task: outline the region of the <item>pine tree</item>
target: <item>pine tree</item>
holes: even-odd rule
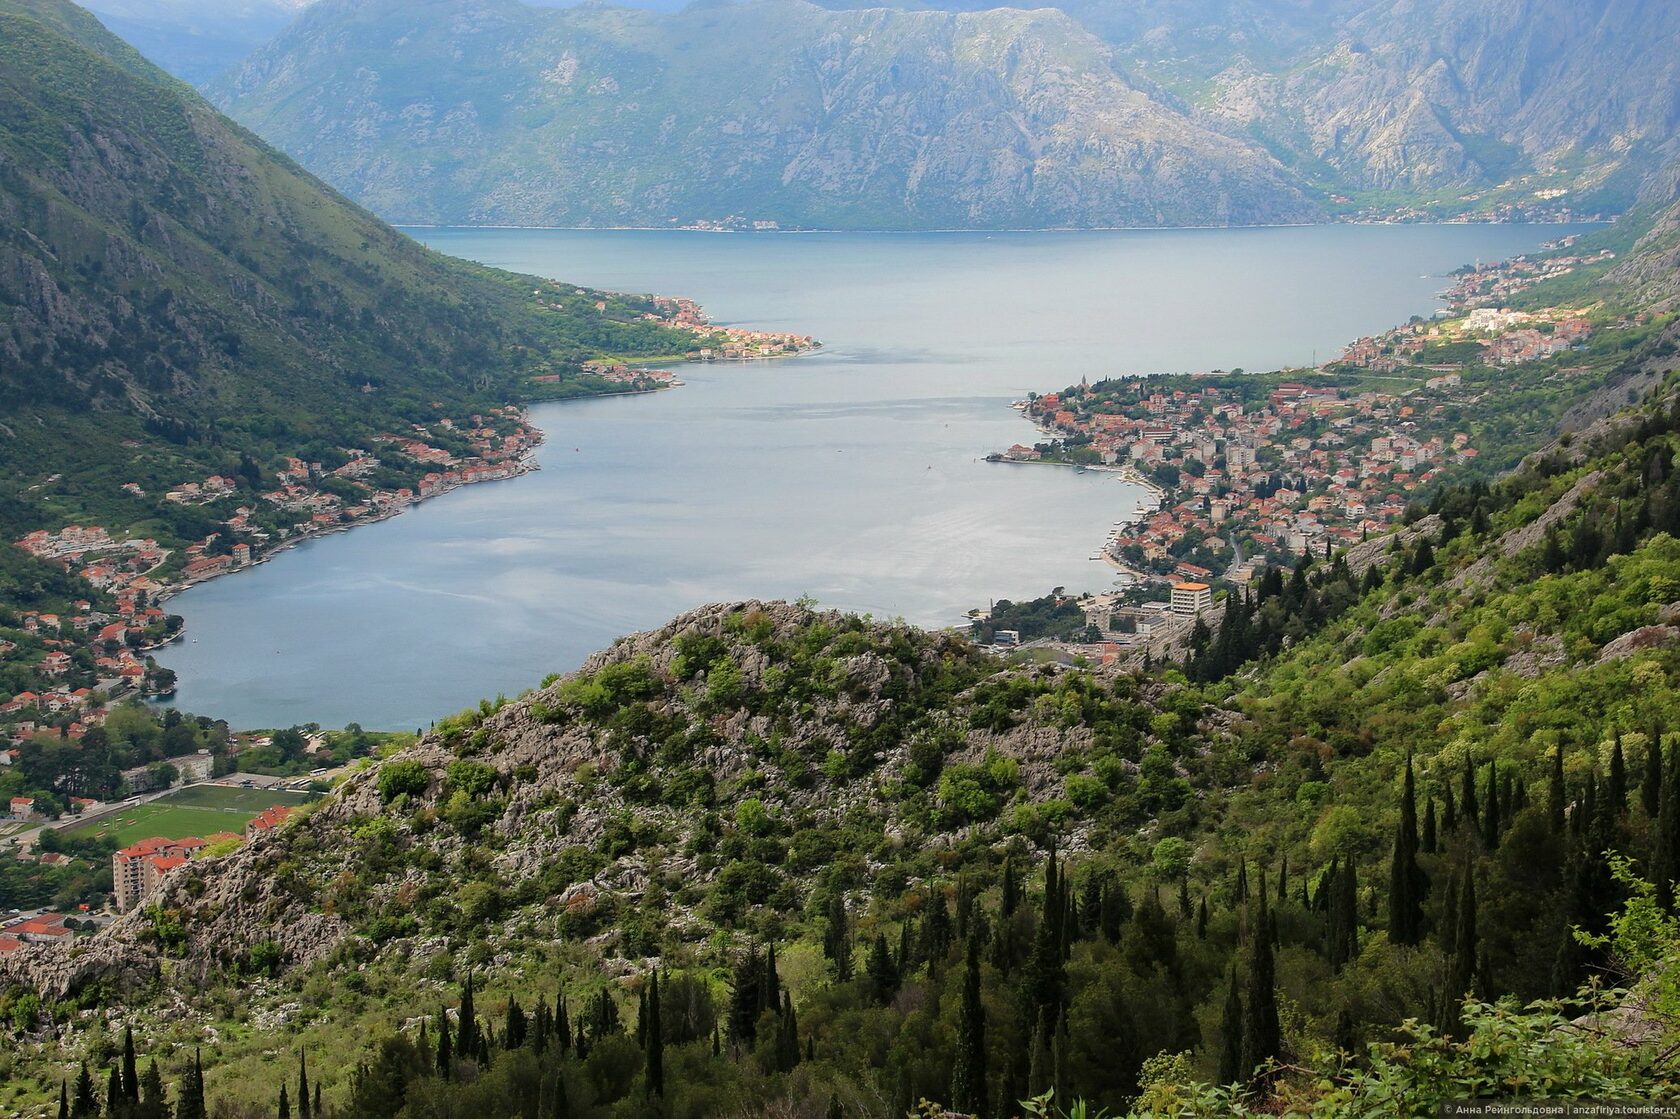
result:
[[[1400,816],[1392,857],[1389,904],[1389,938],[1392,943],[1403,945],[1415,945],[1422,939],[1424,918],[1423,897],[1427,880],[1417,862],[1418,844],[1414,772],[1412,762],[1408,755],[1404,778]]]
[[[140,1098],[140,1086],[132,1027],[125,1027],[122,1060],[122,1094],[129,1103],[138,1103]]]
[[[311,1119],[311,1102],[305,1052],[300,1048],[297,1099],[300,1119]]]
[[[1222,1017],[1220,1058],[1217,1073],[1218,1082],[1223,1085],[1247,1081],[1249,1070],[1244,1068],[1242,1062],[1244,1050],[1243,1027],[1245,1016],[1239,985],[1236,958],[1233,954],[1228,976],[1227,994]]]
[[[648,1086],[653,1095],[663,1097],[665,1090],[664,1067],[664,1043],[661,1014],[658,973],[654,972],[648,988],[645,1050]]]
[[[986,1085],[985,1013],[981,997],[980,947],[978,937],[971,937],[967,945],[962,1000],[959,1012],[957,1043],[952,1086],[952,1104],[959,1111],[985,1119]]]

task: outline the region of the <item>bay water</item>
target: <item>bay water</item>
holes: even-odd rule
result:
[[[313,723],[412,728],[497,693],[515,694],[613,641],[709,601],[811,597],[821,604],[939,627],[994,599],[1108,588],[1114,573],[1091,556],[1141,494],[1109,473],[984,462],[986,453],[1033,440],[1034,429],[1007,405],[1028,393],[1118,374],[1303,365],[1332,356],[1347,340],[1434,310],[1451,268],[1533,249],[1563,230],[1542,226],[1340,226],[1271,229],[991,234],[716,234],[687,232],[421,229],[408,232],[439,250],[504,268],[616,290],[692,296],[719,322],[815,335],[825,347],[789,360],[675,366],[686,386],[661,393],[536,406],[532,418],[547,435],[536,474],[458,489],[385,522],[309,541],[253,569],[195,587],[170,603],[187,620],[187,639],[158,657],[181,676],[175,705],[247,728]]]

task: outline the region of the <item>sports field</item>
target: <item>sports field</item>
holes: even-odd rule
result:
[[[277,804],[302,804],[308,799],[308,794],[201,785],[188,787],[157,801],[132,807],[68,829],[72,834],[112,836],[121,847],[151,836],[176,839],[192,836],[204,837],[220,832],[242,834],[246,823],[263,810]]]

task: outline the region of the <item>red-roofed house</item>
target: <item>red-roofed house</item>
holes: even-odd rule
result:
[[[294,807],[285,805],[276,805],[266,810],[248,822],[246,826],[246,834],[247,838],[270,831],[275,828],[294,812]]]

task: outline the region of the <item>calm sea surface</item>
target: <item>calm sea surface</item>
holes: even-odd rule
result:
[[[390,521],[304,544],[251,571],[218,579],[174,599],[190,639],[159,657],[182,677],[177,705],[252,728],[307,722],[415,727],[488,696],[517,693],[622,636],[709,601],[810,595],[827,605],[941,625],[990,600],[1109,586],[1108,568],[1089,558],[1139,495],[1108,474],[984,463],[983,456],[1034,434],[1007,403],[1028,393],[1111,374],[1241,367],[1259,371],[1329,356],[1349,339],[1431,311],[1452,267],[1534,248],[1559,231],[1552,227],[1334,227],[1108,233],[723,235],[670,232],[416,230],[414,235],[440,250],[488,264],[613,289],[694,296],[721,322],[813,334],[827,345],[816,355],[780,362],[680,367],[687,387],[659,394],[538,407],[534,420],[548,435],[538,474],[456,490]]]

